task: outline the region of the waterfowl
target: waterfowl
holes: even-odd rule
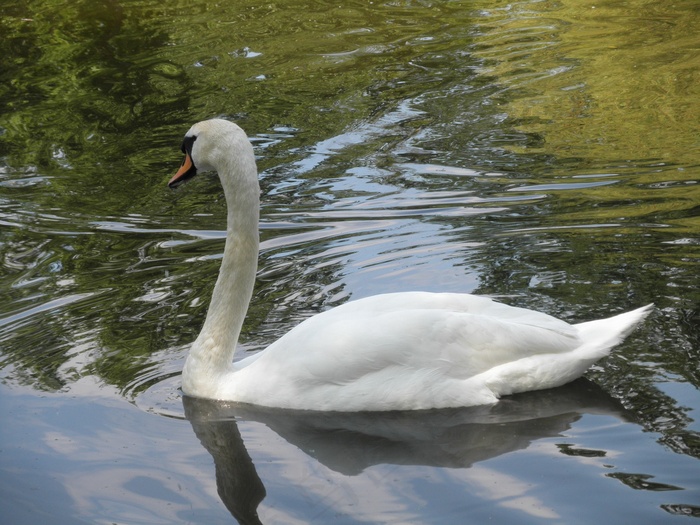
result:
[[[327,411],[370,411],[409,410],[468,406],[494,403],[504,395],[559,386],[576,379],[626,337],[651,311],[653,304],[602,320],[572,324],[535,311],[506,305],[482,296],[453,293],[405,292],[378,295],[352,301],[309,318],[261,352],[233,363],[233,355],[255,284],[258,256],[259,186],[254,151],[244,131],[235,124],[220,118],[196,123],[186,134],[181,148],[185,156],[180,168],[168,183],[173,188],[202,171],[217,171],[227,203],[227,236],[221,266],[204,325],[191,347],[182,372],[182,389],[185,395],[279,408]]]

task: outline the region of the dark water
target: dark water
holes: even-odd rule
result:
[[[255,523],[256,508],[262,523],[667,523],[700,517],[700,291],[700,59],[700,11],[695,0],[670,3],[624,2],[281,2],[43,2],[0,2],[0,191],[0,506],[6,523]],[[233,119],[247,130],[258,154],[263,198],[259,279],[244,330],[241,353],[263,348],[301,319],[349,299],[383,292],[419,289],[487,294],[572,321],[592,319],[654,302],[657,312],[585,380],[551,392],[514,397],[494,407],[416,414],[341,416],[285,413],[183,400],[177,387],[184,357],[203,320],[223,249],[225,206],[216,178],[202,177],[173,193],[164,186],[180,162],[179,142],[191,123],[215,116]]]

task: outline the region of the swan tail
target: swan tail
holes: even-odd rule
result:
[[[557,387],[567,383],[583,375],[592,364],[606,355],[641,323],[653,309],[654,305],[650,304],[644,307],[606,319],[576,324],[582,344],[571,352],[542,354],[535,355],[516,361],[504,364],[485,372],[482,376],[486,387],[497,397],[525,391]]]
[[[583,342],[578,351],[593,359],[598,359],[608,354],[612,348],[620,343],[653,311],[654,305],[650,304],[645,306],[619,315],[604,319],[581,323],[574,325],[578,330],[580,337]]]

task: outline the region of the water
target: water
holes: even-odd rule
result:
[[[698,291],[700,248],[698,8],[692,0],[668,3],[438,2],[308,3],[86,2],[0,3],[3,63],[0,86],[0,352],[1,382],[0,477],[3,517],[9,523],[218,523],[253,522],[256,510],[263,523],[542,523],[666,523],[699,516],[700,298]],[[191,123],[216,115],[234,119],[248,131],[258,156],[263,197],[259,278],[242,338],[241,354],[263,348],[302,319],[346,300],[383,292],[422,289],[486,294],[577,322],[656,302],[657,312],[584,381],[550,392],[519,396],[493,407],[422,414],[354,417],[308,416],[181,400],[178,377],[188,346],[201,327],[223,249],[225,207],[216,178],[202,176],[174,193],[164,186],[180,162],[179,142]]]

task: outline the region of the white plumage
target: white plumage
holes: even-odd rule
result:
[[[233,364],[233,354],[255,282],[258,252],[259,188],[253,150],[244,132],[235,124],[218,119],[196,123],[187,133],[182,147],[186,157],[180,170],[170,181],[171,188],[202,170],[218,171],[228,205],[228,230],[224,256],[205,324],[190,351],[182,375],[183,392],[188,395],[274,407],[330,411],[403,410],[469,406],[496,402],[501,395],[560,386],[580,376],[596,361],[607,354],[653,309],[651,305],[607,319],[572,325],[540,312],[508,306],[485,297],[463,294],[408,292],[373,296],[348,303],[305,320],[265,350]]]

